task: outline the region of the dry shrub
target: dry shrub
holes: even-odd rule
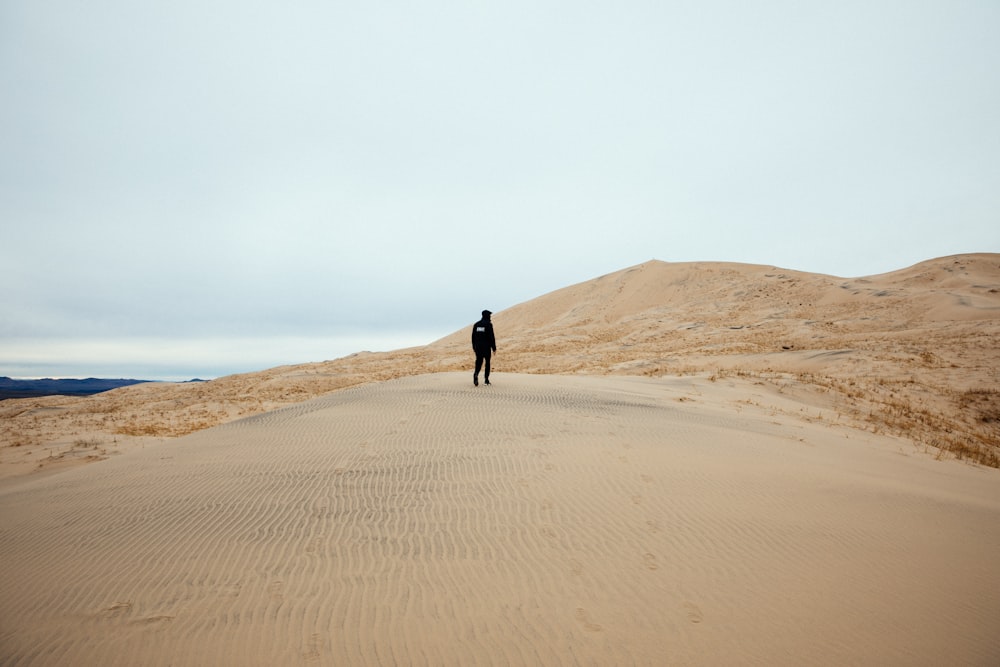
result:
[[[974,420],[986,424],[1000,424],[1000,390],[992,389],[969,389],[958,396],[958,405],[961,410],[969,412]]]
[[[117,428],[114,432],[116,434],[132,436],[157,436],[168,435],[169,430],[165,425],[148,423],[144,424],[130,423]]]

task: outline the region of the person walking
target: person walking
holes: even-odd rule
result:
[[[478,374],[485,364],[484,383],[490,386],[490,367],[491,353],[496,351],[496,342],[491,317],[492,313],[488,310],[483,310],[481,319],[473,326],[471,338],[472,346],[476,356],[475,369],[473,379],[474,385],[478,387]]]

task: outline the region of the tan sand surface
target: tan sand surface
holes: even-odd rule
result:
[[[797,382],[733,375],[642,377],[497,373],[494,386],[474,389],[463,370],[365,384],[172,440],[147,442],[99,462],[49,475],[8,478],[0,490],[0,665],[375,665],[398,664],[889,665],[1000,664],[1000,471],[955,460],[936,460],[912,440],[855,428],[826,392]]]

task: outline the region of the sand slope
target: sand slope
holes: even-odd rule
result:
[[[909,442],[840,425],[836,411],[759,381],[738,379],[497,375],[495,387],[474,389],[465,372],[433,374],[363,385],[46,477],[29,476],[0,487],[0,663],[52,665],[538,664],[993,665],[1000,663],[1000,569],[1000,470],[933,460]]]

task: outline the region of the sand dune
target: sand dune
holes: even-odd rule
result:
[[[872,430],[895,434],[957,456],[996,466],[1000,461],[1000,255],[983,253],[939,258],[884,275],[848,279],[763,266],[723,263],[668,263],[653,261],[547,294],[494,314],[501,350],[495,361],[497,372],[613,374],[659,376],[724,373],[753,374],[761,381],[787,383],[789,379],[827,392],[843,412]],[[0,402],[0,478],[102,459],[131,447],[184,434],[358,384],[419,374],[470,369],[468,332],[465,328],[430,345],[384,353],[364,352],[331,361],[277,368],[198,384],[139,385],[83,399],[62,397]]]
[[[935,461],[909,441],[844,426],[818,393],[804,398],[751,379],[603,377],[503,374],[492,388],[473,389],[465,372],[433,374],[363,385],[50,476],[21,477],[0,487],[0,661],[4,664],[146,665],[443,664],[780,664],[993,665],[1000,659],[996,620],[1000,615],[1000,471],[953,461]]]

